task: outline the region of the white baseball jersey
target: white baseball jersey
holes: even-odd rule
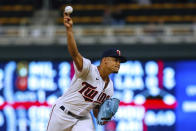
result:
[[[113,83],[110,78],[110,80],[108,84],[106,89],[104,89],[105,83],[102,79],[99,73],[97,66],[91,64],[91,61],[85,58],[83,58],[83,68],[81,72],[77,70],[77,69],[74,63],[74,65],[75,73],[70,86],[68,90],[58,99],[56,103],[59,105],[60,104],[62,104],[68,110],[72,112],[77,115],[82,116],[87,115],[87,113],[97,105],[99,105],[108,98],[112,96],[113,94]]]

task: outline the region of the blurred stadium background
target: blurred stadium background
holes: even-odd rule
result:
[[[73,74],[73,65],[66,46],[66,36],[62,18],[64,7],[70,4],[74,9],[73,15],[75,38],[77,42],[79,50],[84,56],[92,60],[93,63],[97,64],[103,50],[112,47],[119,48],[129,61],[122,65],[119,74],[109,76],[114,81],[115,91],[115,96],[121,100],[120,107],[114,119],[105,126],[98,126],[95,124],[97,131],[185,131],[183,130],[192,131],[196,129],[196,40],[196,0],[88,0],[1,0],[0,3],[0,131],[45,131],[49,115],[50,107],[54,102],[68,87]]]

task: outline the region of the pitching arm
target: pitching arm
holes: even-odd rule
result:
[[[76,42],[74,38],[74,35],[72,27],[73,23],[73,22],[70,16],[65,13],[64,14],[64,24],[66,28],[67,39],[68,49],[69,52],[79,72],[80,71],[81,71],[83,67],[83,58],[79,52],[77,47]]]

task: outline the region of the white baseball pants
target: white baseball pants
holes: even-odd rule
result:
[[[90,114],[89,112],[89,114],[87,118],[88,119],[85,119],[79,120],[67,114],[62,110],[60,108],[60,106],[59,106],[55,104],[55,106],[54,104],[50,113],[50,117],[48,122],[47,131],[95,131],[95,129],[93,123],[92,118]]]

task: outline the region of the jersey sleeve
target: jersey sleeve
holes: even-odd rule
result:
[[[91,67],[91,61],[90,60],[83,57],[83,67],[81,71],[78,70],[74,62],[73,62],[75,73],[77,77],[82,77],[86,76],[89,72]]]

